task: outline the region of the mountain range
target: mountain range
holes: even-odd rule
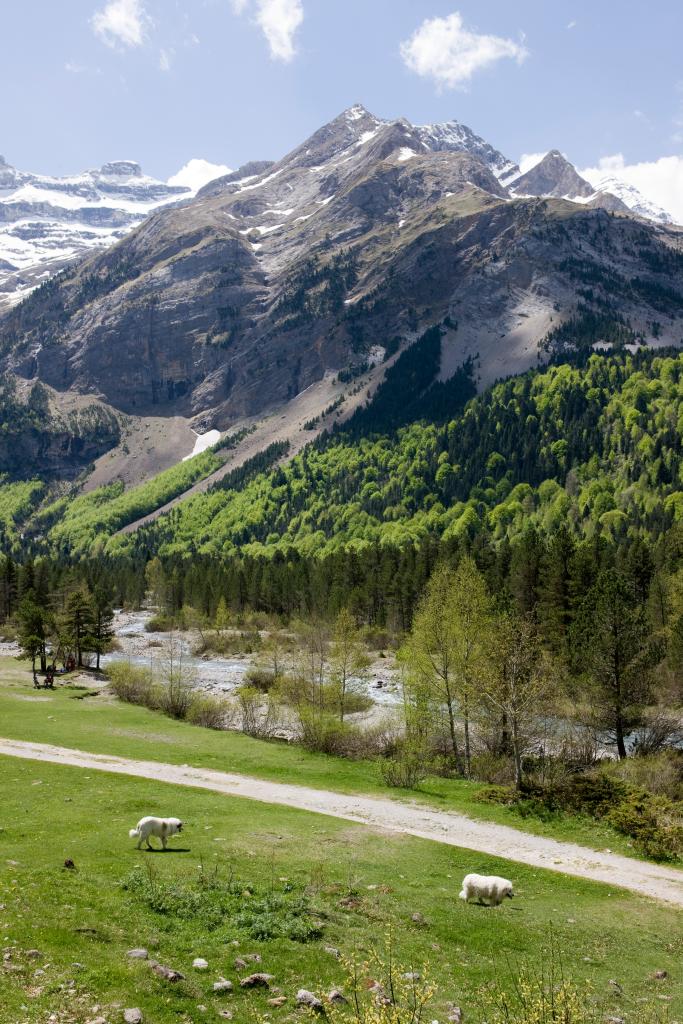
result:
[[[208,184],[195,195],[144,177],[136,164],[111,164],[78,179],[26,179],[3,164],[4,217],[17,216],[24,202],[28,230],[51,232],[50,221],[33,221],[30,206],[34,200],[49,218],[52,194],[80,230],[124,235],[115,245],[69,263],[0,318],[0,365],[22,381],[46,384],[56,410],[63,401],[90,400],[139,427],[139,468],[161,469],[191,452],[191,431],[241,429],[278,414],[300,436],[303,416],[314,422],[341,394],[340,381],[358,379],[357,387],[376,388],[392,358],[429,327],[442,325],[440,379],[447,379],[468,359],[474,359],[479,386],[533,366],[551,350],[614,343],[678,344],[681,340],[683,231],[647,209],[641,197],[628,190],[594,189],[557,150],[526,173],[459,122],[416,127],[404,119],[386,121],[357,105],[346,110],[277,162],[256,161]],[[181,442],[172,428],[148,434],[150,423],[185,424]],[[97,478],[122,472],[122,451]]]
[[[19,171],[0,156],[0,306],[16,301],[73,260],[114,244],[155,209],[170,202],[176,202],[193,194],[189,188],[168,185],[143,174],[139,164],[129,161],[116,161],[82,174],[59,178]]]

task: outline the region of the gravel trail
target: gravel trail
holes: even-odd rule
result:
[[[654,864],[522,832],[504,825],[474,820],[458,813],[434,810],[418,804],[353,794],[344,794],[205,769],[102,755],[49,745],[0,738],[0,754],[121,774],[208,790],[331,816],[402,834],[406,834],[479,852],[532,866],[625,888],[641,895],[683,907],[683,871],[667,866]]]

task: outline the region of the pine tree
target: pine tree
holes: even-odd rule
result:
[[[114,616],[110,590],[102,584],[98,584],[93,588],[91,604],[91,610],[90,635],[87,642],[96,655],[96,671],[100,670],[100,656],[105,653],[111,648],[111,644],[115,634],[113,628]]]
[[[74,652],[78,668],[83,667],[83,656],[86,650],[92,649],[94,621],[92,596],[85,585],[80,585],[66,597],[64,612],[60,617],[60,632],[62,645]]]
[[[652,680],[653,655],[650,632],[645,609],[634,601],[633,587],[617,570],[609,570],[602,573],[583,601],[572,630],[572,648],[574,667],[585,674],[589,687],[587,697],[593,709],[597,724],[606,730],[621,759],[627,757],[626,740],[629,732],[641,722],[643,709],[650,696]]]
[[[32,669],[35,676],[36,661],[39,657],[41,671],[45,672],[47,668],[47,643],[51,624],[49,612],[45,607],[38,604],[34,592],[29,590],[22,599],[17,612],[17,622],[18,626],[17,637],[22,653],[32,661]]]

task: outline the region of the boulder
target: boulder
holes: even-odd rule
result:
[[[156,975],[165,980],[174,983],[184,980],[184,975],[177,971],[161,964],[155,961],[150,961],[150,966]]]
[[[348,1001],[341,991],[337,989],[332,989],[327,997],[329,1003],[339,1005],[348,1004]]]
[[[310,1009],[318,1013],[324,1013],[324,1007],[322,1002],[315,994],[308,990],[301,989],[297,992],[296,1001],[298,1005],[306,1006]]]
[[[219,980],[213,983],[213,992],[229,992],[233,990],[233,983],[225,978],[220,978]]]
[[[273,980],[273,976],[265,973],[255,973],[240,980],[240,986],[243,988],[249,988],[262,987],[269,988],[271,980]]]

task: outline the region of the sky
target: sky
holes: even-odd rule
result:
[[[167,180],[193,159],[232,169],[251,159],[277,159],[347,107],[359,102],[379,117],[406,116],[412,123],[461,120],[515,161],[558,147],[580,169],[615,171],[683,218],[683,63],[680,58],[683,4],[676,0],[520,0],[276,0],[27,0],[4,4],[0,24],[0,151],[10,163],[24,170],[61,175],[120,159],[136,159],[150,175]],[[195,163],[183,178],[211,173]]]

